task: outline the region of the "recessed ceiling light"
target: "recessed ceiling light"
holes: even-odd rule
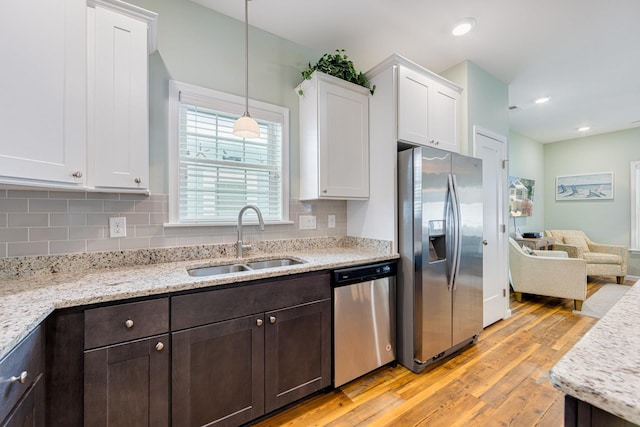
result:
[[[583,126],[576,129],[580,132],[585,132],[590,130],[590,126]]]
[[[475,18],[469,17],[461,19],[454,24],[452,30],[452,34],[455,36],[461,36],[468,33],[475,26],[476,22]]]
[[[534,103],[535,102],[537,104],[543,104],[548,102],[552,98],[548,97],[542,97],[535,99]]]

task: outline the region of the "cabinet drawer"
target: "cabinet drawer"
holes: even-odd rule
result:
[[[207,291],[191,294],[172,297],[171,308],[171,330],[178,330],[262,312],[329,298],[331,297],[329,274],[323,274],[266,282],[260,282],[234,288]]]
[[[0,420],[4,419],[10,411],[43,371],[43,348],[44,342],[42,328],[40,326],[32,332],[5,357],[0,363]],[[25,373],[27,374],[22,383],[18,378]]]
[[[84,348],[86,349],[98,347],[168,332],[169,326],[169,298],[162,298],[153,300],[123,304],[86,310],[84,322],[85,330],[84,334],[85,340]]]

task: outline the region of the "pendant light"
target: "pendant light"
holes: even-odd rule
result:
[[[249,114],[248,101],[248,74],[249,70],[248,59],[248,0],[245,0],[245,77],[245,113],[234,122],[233,133],[236,136],[244,138],[260,138],[260,132],[258,124]]]

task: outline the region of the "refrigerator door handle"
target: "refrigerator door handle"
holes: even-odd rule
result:
[[[462,245],[461,220],[461,215],[458,188],[456,176],[455,174],[450,174],[450,179],[452,183],[453,204],[452,208],[454,212],[454,225],[453,223],[454,231],[454,262],[452,278],[453,291],[456,291],[457,279],[459,272],[461,255]]]
[[[451,202],[450,205],[452,221],[451,220],[452,242],[452,261],[450,265],[450,271],[448,285],[448,291],[451,292],[455,287],[455,277],[457,273],[457,267],[459,260],[459,247],[458,249],[459,232],[458,203],[455,182],[455,176],[452,174],[448,174],[448,191]]]

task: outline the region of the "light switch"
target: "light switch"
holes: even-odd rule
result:
[[[328,228],[335,228],[336,224],[336,217],[334,214],[330,214],[329,216],[328,214]]]
[[[303,215],[299,216],[299,229],[303,230],[304,229],[316,229],[316,216],[310,215]]]

